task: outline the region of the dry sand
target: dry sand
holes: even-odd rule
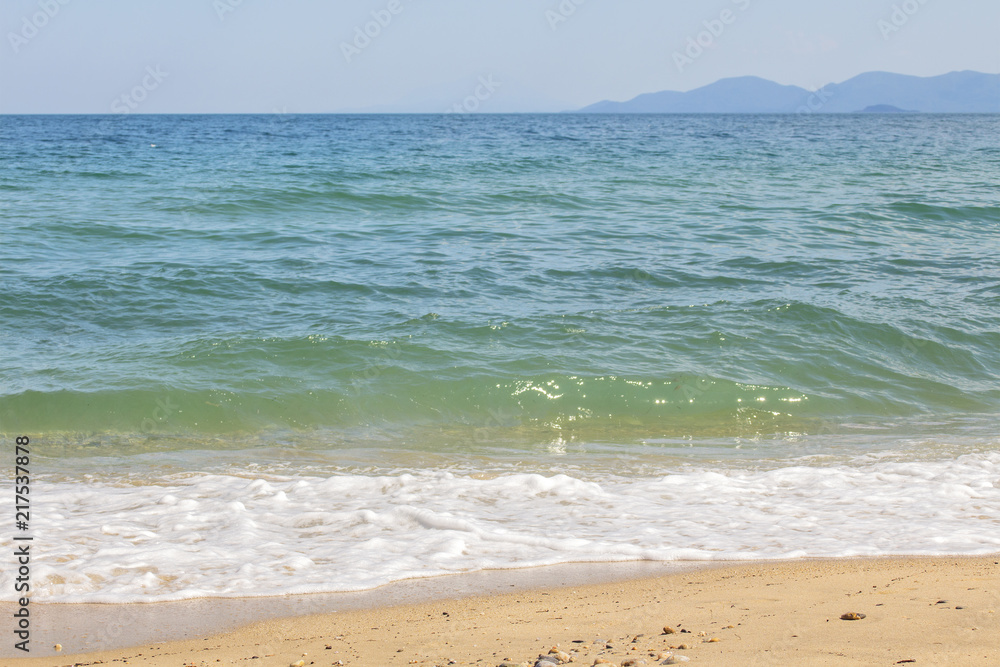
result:
[[[2,660],[4,666],[124,665],[238,665],[250,667],[301,665],[499,665],[504,661],[530,664],[555,647],[573,657],[574,664],[591,665],[599,658],[617,665],[661,664],[661,653],[687,656],[690,665],[1000,665],[1000,557],[809,561],[749,564],[607,583],[509,593],[260,622],[226,634],[89,654]],[[862,620],[841,620],[841,615],[854,612],[866,615]],[[675,631],[664,635],[665,625]]]

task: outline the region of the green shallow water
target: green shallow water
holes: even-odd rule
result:
[[[858,433],[971,435],[995,430],[1000,399],[1000,119],[996,116],[707,116],[291,117],[245,116],[3,117],[0,121],[0,254],[0,432],[43,434],[66,455],[260,447],[290,442],[305,449],[415,447],[423,451],[475,452],[484,447],[530,452],[553,441],[648,447],[686,437],[717,443],[747,438],[777,442]]]

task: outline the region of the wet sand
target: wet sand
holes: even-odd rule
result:
[[[49,652],[50,657],[3,659],[9,667],[101,664],[286,666],[291,665],[467,665],[534,664],[540,655],[573,659],[574,664],[654,665],[670,660],[706,665],[783,665],[1000,664],[1000,557],[765,562],[669,572],[663,564],[582,565],[497,572],[415,581],[358,594],[225,601],[203,600],[163,605],[36,605],[33,609],[32,656]],[[73,647],[112,638],[122,648],[79,654]],[[10,634],[0,655],[13,656]],[[61,643],[64,651],[52,656],[50,644]],[[865,615],[861,620],[841,620],[842,614]]]

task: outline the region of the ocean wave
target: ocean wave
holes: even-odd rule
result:
[[[993,451],[944,460],[898,461],[864,457],[850,465],[790,464],[762,471],[689,467],[641,477],[611,476],[592,482],[563,474],[507,474],[485,479],[439,471],[376,476],[343,474],[333,476],[187,473],[124,481],[38,479],[33,487],[34,538],[45,545],[45,558],[32,565],[34,599],[61,602],[147,602],[209,596],[253,596],[369,589],[399,579],[490,569],[528,567],[566,562],[644,560],[740,560],[855,556],[988,554],[1000,551],[1000,538],[994,529],[1000,517],[1000,455]],[[4,570],[0,578],[4,599],[12,599],[12,574]]]

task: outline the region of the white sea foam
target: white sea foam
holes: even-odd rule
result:
[[[31,566],[36,600],[68,602],[152,601],[207,596],[240,596],[366,589],[399,579],[481,569],[521,567],[577,561],[712,559],[762,559],[897,554],[978,554],[1000,552],[1000,453],[989,452],[936,461],[888,461],[873,457],[857,463],[823,467],[797,465],[768,470],[690,469],[655,477],[611,477],[595,483],[564,475],[509,474],[486,480],[437,471],[392,476],[266,477],[207,474],[180,475],[141,485],[37,480],[32,491],[36,559]],[[0,583],[5,599],[12,599],[13,573],[5,568]]]

